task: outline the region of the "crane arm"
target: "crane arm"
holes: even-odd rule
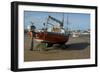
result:
[[[64,23],[59,20],[53,17],[49,16],[49,18],[57,22],[61,25],[64,25],[62,24]]]

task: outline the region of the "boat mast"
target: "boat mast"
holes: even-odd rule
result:
[[[62,23],[60,27],[63,28],[64,22],[64,14],[63,12]]]
[[[70,23],[69,22],[69,17],[67,13],[67,31],[69,35],[70,33],[70,29],[68,28]]]
[[[68,30],[68,14],[67,16],[67,32]]]

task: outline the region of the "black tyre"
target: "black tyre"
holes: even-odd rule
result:
[[[48,47],[52,47],[54,45],[52,43],[48,43],[47,46]]]

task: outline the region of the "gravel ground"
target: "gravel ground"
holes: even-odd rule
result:
[[[42,49],[37,48],[33,48],[34,50],[35,51],[30,51],[30,43],[31,41],[29,37],[25,36],[24,41],[24,61],[37,61],[52,60],[64,60],[79,59],[85,59],[90,58],[90,41],[89,36],[85,36],[81,37],[83,36],[79,37],[70,37],[68,42],[64,45],[60,46],[62,45],[58,45],[56,44],[51,47],[45,48],[47,50],[45,51]],[[35,46],[36,45],[39,43],[35,42]]]

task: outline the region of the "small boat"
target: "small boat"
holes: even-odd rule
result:
[[[34,37],[34,40],[44,43],[47,43],[49,45],[47,46],[52,46],[54,44],[58,44],[62,45],[68,42],[69,38],[69,33],[68,28],[66,31],[63,27],[63,25],[64,21],[63,23],[64,19],[63,18],[62,22],[54,18],[55,17],[48,16],[48,20],[50,20],[50,19],[55,21],[59,23],[61,25],[57,26],[59,25],[54,25],[50,23],[47,21],[47,24],[51,24],[52,26],[52,28],[48,28],[47,30],[47,27],[42,30],[39,31],[35,31],[35,27],[33,24],[31,27],[31,31],[29,33],[30,37]],[[44,22],[44,27],[46,25]]]

